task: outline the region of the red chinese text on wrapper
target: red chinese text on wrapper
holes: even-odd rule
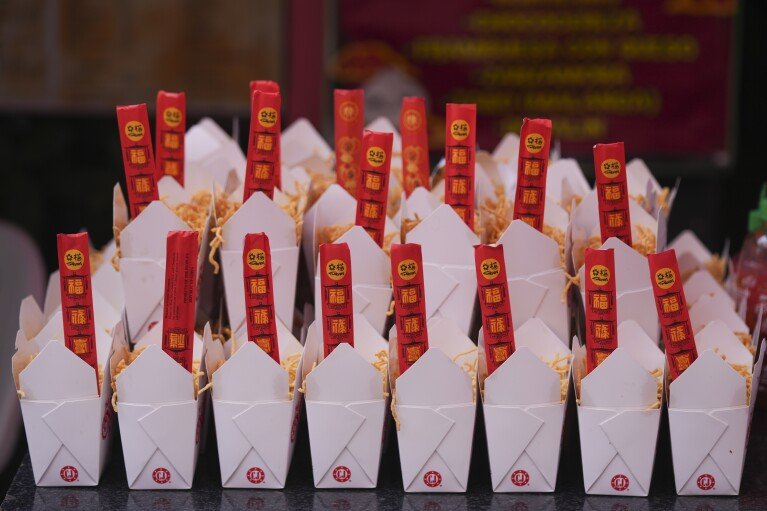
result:
[[[425,306],[425,295],[421,246],[417,244],[408,244],[393,244],[391,248],[391,262],[394,299],[395,322],[397,333],[397,349],[399,372],[400,376],[419,359],[429,348]]]
[[[172,358],[188,371],[192,372],[197,278],[198,233],[194,231],[170,231],[167,237],[167,241],[162,332],[162,349]]]
[[[321,305],[323,332],[324,357],[327,357],[340,343],[347,343],[354,347],[353,309],[352,294],[352,273],[350,251],[346,243],[320,244],[319,268],[321,289]]]
[[[279,364],[280,360],[274,305],[274,296],[272,283],[271,256],[269,240],[265,233],[250,233],[245,236],[243,255],[243,272],[244,280],[247,336],[249,342],[254,342]]]
[[[270,80],[250,80],[250,92],[251,98],[255,91],[274,93],[279,94],[281,99],[281,91],[278,83]],[[276,161],[281,163],[281,112],[278,112],[280,119],[276,135],[276,150],[277,154]],[[282,189],[281,176],[281,166],[277,165],[274,169],[274,179],[275,187]]]
[[[184,146],[186,126],[186,97],[184,92],[173,93],[160,90],[157,95],[156,110],[156,141],[155,145],[157,160],[156,179],[158,180],[165,175],[175,178],[180,185],[184,186]]]
[[[513,354],[515,347],[512,317],[506,272],[503,246],[477,245],[475,249],[475,262],[478,294],[482,318],[483,335],[488,376],[494,372],[499,366]]]
[[[428,190],[430,186],[429,179],[430,175],[428,137],[425,101],[424,97],[403,97],[400,115],[400,131],[402,142],[402,187],[408,197],[416,187],[421,186]]]
[[[360,181],[357,188],[357,206],[355,224],[363,227],[378,245],[379,247],[383,247],[385,225],[386,217],[393,136],[393,133],[382,133],[365,130],[363,137],[363,155],[360,167]]]
[[[446,104],[445,161],[445,203],[450,205],[466,224],[473,231],[474,219],[474,185],[475,163],[476,129],[476,104]]]
[[[362,138],[364,127],[364,91],[360,89],[347,90],[337,89],[334,92],[334,131],[336,168],[337,182],[347,190],[352,196],[356,197],[359,177],[360,162],[362,155]]]
[[[513,219],[521,219],[539,231],[543,229],[546,187],[546,181],[552,125],[550,119],[531,119],[525,118],[521,129],[518,164],[518,173],[514,206]]]
[[[648,261],[655,302],[670,375],[672,381],[694,362],[697,357],[697,353],[692,326],[690,320],[682,282],[674,249],[654,254],[648,254]]]
[[[593,149],[596,181],[595,186],[597,192],[601,238],[603,243],[611,237],[616,237],[631,247],[632,243],[632,238],[629,208],[624,143],[622,142],[607,144],[596,144]]]
[[[276,184],[276,173],[280,167],[279,154],[279,144],[281,100],[279,92],[275,93],[256,91],[251,95],[251,117],[247,157],[247,166],[243,194],[243,204],[254,193],[261,191],[271,199],[273,197]]]
[[[98,387],[98,368],[94,312],[92,294],[88,236],[87,232],[76,234],[57,234],[58,261],[60,274],[60,288],[65,344],[67,348],[93,368],[96,373],[96,381]]]
[[[120,106],[116,108],[123,161],[128,192],[130,214],[131,218],[135,218],[147,206],[153,201],[159,199],[156,181],[156,169],[146,103],[136,105]]]
[[[584,308],[586,323],[586,353],[587,373],[589,373],[608,357],[618,347],[617,334],[617,300],[615,266],[613,249],[598,250],[592,249],[587,249],[585,255],[584,277],[585,281],[585,299]]]

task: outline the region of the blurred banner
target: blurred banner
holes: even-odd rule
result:
[[[727,155],[730,118],[730,90],[734,67],[731,60],[735,0],[438,0],[369,2],[337,0],[339,46],[329,67],[332,78],[338,86],[363,85],[366,90],[366,116],[369,120],[382,114],[396,121],[402,95],[426,94],[435,123],[440,123],[446,102],[478,103],[479,146],[491,149],[506,131],[518,131],[523,117],[543,116],[554,119],[554,137],[561,140],[563,155],[590,156],[594,142],[626,141],[629,156],[722,158]],[[439,148],[440,124],[430,140]]]

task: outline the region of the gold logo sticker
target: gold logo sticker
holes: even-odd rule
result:
[[[415,131],[421,128],[423,121],[422,117],[419,111],[413,109],[409,109],[404,112],[403,117],[403,123],[405,128],[410,131]]]
[[[621,166],[620,162],[616,159],[607,159],[602,162],[601,167],[602,172],[606,177],[611,179],[616,177],[621,171]]]
[[[259,248],[254,248],[249,251],[247,255],[247,263],[249,267],[253,270],[259,270],[263,269],[265,265],[266,259],[265,251]]]
[[[258,121],[260,125],[264,127],[269,128],[273,127],[277,122],[278,115],[277,111],[273,108],[269,107],[265,107],[258,111]]]
[[[611,275],[610,276],[610,271],[606,266],[602,265],[594,265],[590,271],[590,276],[591,280],[595,285],[599,286],[603,286],[609,283]]]
[[[368,149],[366,156],[367,162],[373,167],[377,168],[383,165],[386,159],[386,154],[384,150],[380,147],[375,146]]]
[[[418,265],[416,261],[412,259],[406,259],[399,263],[397,269],[398,275],[404,280],[408,281],[413,279],[418,273]]]
[[[349,101],[345,101],[340,104],[338,111],[339,115],[343,121],[347,122],[351,122],[357,119],[359,113],[359,109],[356,103]]]
[[[500,264],[496,259],[492,258],[482,260],[480,270],[482,275],[488,280],[492,280],[499,275],[500,271]]]
[[[81,251],[76,249],[71,249],[66,251],[64,255],[64,259],[65,265],[68,270],[75,271],[79,270],[83,267],[84,263],[84,257]]]
[[[470,132],[470,127],[468,122],[461,119],[459,119],[452,122],[450,129],[451,135],[455,140],[459,141],[463,141],[469,136]]]
[[[655,272],[655,276],[656,284],[662,289],[668,289],[674,285],[676,278],[675,273],[671,268],[665,267],[660,269]]]
[[[144,126],[141,122],[133,120],[126,123],[124,130],[126,136],[132,141],[137,142],[143,139],[144,135]]]
[[[545,144],[545,138],[541,134],[535,133],[530,133],[525,139],[525,147],[528,152],[535,154],[541,151]]]
[[[168,126],[173,127],[177,127],[181,123],[182,117],[182,112],[178,108],[174,107],[167,107],[163,112],[163,117],[164,121]]]
[[[343,279],[346,275],[347,271],[347,267],[346,263],[342,260],[338,259],[333,259],[326,264],[326,274],[331,280],[337,281]]]

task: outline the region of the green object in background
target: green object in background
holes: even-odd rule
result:
[[[753,232],[761,228],[767,221],[767,183],[764,183],[761,189],[757,208],[750,211],[748,218],[748,228],[749,232]]]

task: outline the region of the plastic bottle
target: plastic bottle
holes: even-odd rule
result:
[[[739,289],[748,292],[746,321],[751,332],[755,326],[760,305],[764,304],[766,315],[767,313],[767,184],[761,190],[758,207],[749,213],[748,222],[748,234],[744,240],[742,248],[738,257],[737,272],[737,285]],[[767,334],[767,318],[762,322],[761,335]]]

